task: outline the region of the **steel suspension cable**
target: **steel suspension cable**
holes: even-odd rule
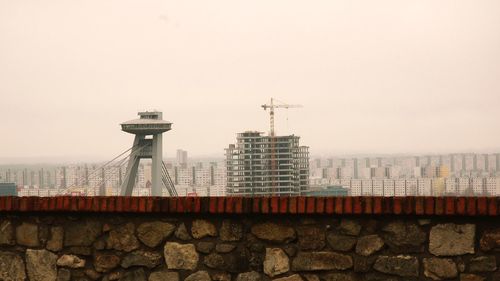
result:
[[[117,156],[116,157],[97,168],[89,175],[87,176],[89,177],[93,176],[98,172],[109,165],[114,161],[133,149],[133,147],[130,148],[121,153]],[[61,191],[58,192],[58,195],[66,193],[76,187],[76,183],[73,183],[73,184],[66,188]],[[135,148],[137,149],[141,149],[144,147],[139,147],[141,148]],[[79,178],[80,179],[83,177]]]

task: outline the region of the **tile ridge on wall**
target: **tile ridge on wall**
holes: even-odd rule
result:
[[[220,214],[277,214],[346,215],[425,215],[448,216],[500,216],[500,197],[385,197],[369,196],[347,197],[209,197],[124,197],[120,196],[102,197],[59,196],[55,197],[7,197],[0,197],[0,212],[99,212],[112,213],[116,212],[133,213],[197,213]]]

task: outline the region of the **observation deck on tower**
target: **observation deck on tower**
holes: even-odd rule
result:
[[[141,118],[128,121],[121,124],[122,131],[133,134],[138,135],[154,135],[163,133],[171,130],[172,123],[162,120],[162,113],[154,111],[155,112],[149,112],[139,112],[138,114]]]

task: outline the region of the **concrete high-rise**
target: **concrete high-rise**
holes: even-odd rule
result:
[[[188,155],[187,151],[179,149],[178,149],[176,153],[176,159],[178,164],[182,167],[187,167]]]
[[[496,171],[499,172],[500,170],[500,153],[498,153],[495,155],[495,159]]]
[[[299,137],[294,135],[284,136],[265,136],[260,132],[249,131],[237,134],[237,144],[232,144],[226,149],[227,191],[227,196],[237,195],[241,196],[254,195],[273,195],[282,196],[299,195],[308,189],[309,173],[309,158],[308,147],[299,145]]]
[[[455,172],[455,158],[454,156],[456,155],[452,154],[450,156],[450,170],[451,172]]]
[[[353,163],[353,177],[354,179],[358,179],[359,175],[358,174],[358,159],[356,158],[354,158],[352,159]]]

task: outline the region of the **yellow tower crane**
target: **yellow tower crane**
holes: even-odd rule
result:
[[[299,108],[303,105],[293,105],[287,104],[283,102],[271,98],[270,104],[265,104],[261,106],[264,110],[270,109],[270,130],[269,134],[271,143],[270,147],[271,169],[271,177],[272,193],[275,194],[276,192],[276,177],[277,173],[276,152],[276,139],[274,121],[274,108],[286,108],[284,109],[292,108]],[[278,104],[275,103],[276,100]]]

